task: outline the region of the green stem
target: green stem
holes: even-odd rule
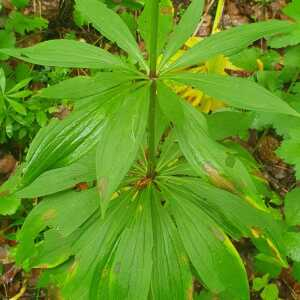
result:
[[[156,158],[156,152],[155,137],[155,133],[156,105],[157,99],[156,95],[157,91],[156,81],[154,79],[151,84],[150,91],[149,115],[148,126],[148,143],[149,155],[148,172],[148,176],[153,178],[155,176]]]
[[[153,178],[155,176],[156,158],[155,132],[156,109],[157,95],[157,87],[156,83],[157,69],[157,40],[158,30],[159,8],[159,0],[151,0],[150,4],[151,6],[151,20],[152,28],[151,26],[150,47],[150,69],[149,78],[152,82],[151,83],[151,87],[149,109],[149,113],[148,128],[149,132],[148,141],[149,157],[148,172],[148,176]]]

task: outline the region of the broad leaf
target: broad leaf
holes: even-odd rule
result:
[[[252,81],[246,79],[227,76],[223,76],[215,74],[199,74],[184,73],[170,76],[171,79],[181,83],[190,85],[219,100],[221,100],[230,105],[239,108],[265,112],[286,114],[296,116],[300,116],[300,114],[293,109],[285,102],[271,92]]]
[[[221,54],[228,56],[232,55],[240,51],[250,45],[258,39],[280,33],[286,33],[292,31],[296,25],[288,22],[274,20],[269,21],[243,25],[229,29],[225,31],[217,33],[207,38],[189,50],[179,59],[173,64],[166,69],[169,71],[178,68],[183,68],[198,64],[218,55]]]
[[[107,275],[107,269],[104,269],[119,240],[120,235],[128,224],[132,221],[132,217],[137,209],[137,202],[133,200],[133,192],[128,192],[123,194],[113,202],[106,214],[105,218],[101,218],[98,214],[88,229],[83,232],[73,248],[76,254],[74,263],[68,275],[68,279],[62,290],[63,295],[68,299],[77,299],[86,300],[95,299],[90,297],[90,293],[95,291],[94,289],[93,278],[98,278]]]
[[[283,224],[274,220],[272,215],[268,212],[256,208],[241,199],[237,196],[233,194],[215,187],[198,179],[173,177],[169,182],[170,188],[177,186],[180,190],[183,186],[190,195],[189,200],[192,201],[208,215],[228,234],[235,239],[243,237],[250,237],[254,242],[258,240],[264,240],[268,245],[267,249],[262,250],[265,254],[274,257],[279,264],[286,268],[287,264],[285,259],[286,251],[283,238]]]
[[[100,139],[97,151],[97,160],[96,164],[97,168],[98,187],[101,199],[101,205],[103,212],[105,211],[108,203],[113,193],[118,187],[121,181],[127,173],[135,159],[145,133],[148,116],[149,96],[149,90],[148,85],[136,91],[125,97],[124,103],[120,107],[116,114],[111,118]]]
[[[57,194],[44,199],[39,205],[34,208],[26,219],[18,238],[20,244],[18,248],[16,259],[18,264],[22,264],[29,258],[36,257],[35,240],[40,232],[47,227],[54,228],[64,236],[68,236],[73,232],[81,225],[92,215],[99,205],[98,197],[96,189],[92,189],[87,191],[79,192],[74,191]]]
[[[201,280],[207,288],[215,294],[219,294],[220,299],[249,300],[249,290],[246,272],[243,263],[236,250],[228,238],[213,220],[194,204],[189,199],[189,193],[183,191],[178,189],[163,190],[164,196],[167,200],[178,227],[179,233],[189,257]]]
[[[286,246],[288,255],[293,261],[300,262],[300,236],[299,231],[290,231],[292,232],[287,232],[284,237],[284,241]]]
[[[299,202],[300,196],[300,189],[298,188],[297,188],[287,194],[285,200],[285,207],[284,207],[287,225],[294,226],[300,225],[300,200]]]
[[[160,54],[161,50],[162,49],[169,34],[173,27],[173,19],[174,9],[172,3],[172,1],[168,0],[159,0],[159,12],[158,21],[159,30],[157,36],[154,38],[157,38],[157,54]],[[156,20],[151,21],[152,19],[152,2],[154,2],[150,0],[146,0],[145,3],[144,9],[138,20],[139,30],[149,52],[150,48],[151,40],[150,42],[151,33],[153,29],[153,21],[156,22]]]
[[[256,188],[247,170],[240,160],[227,149],[220,144],[216,142],[209,136],[206,120],[202,113],[198,111],[184,101],[163,84],[158,83],[158,93],[159,103],[162,109],[169,121],[174,123],[175,127],[175,131],[181,150],[195,172],[205,178],[218,187],[239,195],[253,205],[265,209],[263,201],[258,197]]]
[[[20,198],[13,194],[2,194],[0,191],[0,215],[11,215],[15,214],[21,203],[21,198]]]
[[[114,253],[111,257],[111,262],[108,275],[107,268],[103,269],[102,278],[99,282],[99,275],[95,278],[98,283],[98,291],[97,296],[92,296],[91,299],[109,299],[148,300],[152,270],[152,258],[153,236],[151,207],[152,195],[152,189],[150,187],[140,193],[138,197],[136,210],[132,216],[132,220],[124,230],[121,235],[117,244]],[[92,286],[92,295],[97,295]]]
[[[134,78],[126,73],[113,72],[103,73],[102,72],[93,77],[84,77],[82,76],[68,79],[57,84],[44,89],[40,91],[39,96],[46,98],[55,99],[78,99],[90,97],[95,96],[104,92],[123,83],[129,82]]]
[[[297,179],[300,179],[300,158],[299,154],[300,148],[300,133],[299,129],[290,129],[289,133],[291,138],[284,140],[279,149],[276,151],[279,156],[285,160],[285,162],[286,162],[295,166],[296,176]]]
[[[52,194],[66,190],[75,187],[75,185],[81,183],[90,182],[96,179],[95,157],[95,151],[93,151],[87,155],[83,157],[78,161],[72,164],[65,167],[60,168],[47,171],[38,177],[34,182],[17,192],[16,196],[20,198],[35,198],[44,196]]]
[[[121,59],[100,48],[88,44],[83,42],[61,39],[63,40],[52,40],[40,43],[34,46],[28,48],[8,49],[0,49],[0,53],[6,54],[30,63],[48,66],[66,67],[71,68],[110,69],[129,69],[130,67],[124,63]]]
[[[20,197],[16,197],[15,193],[18,189],[19,183],[20,185],[21,175],[23,165],[20,165],[15,172],[11,175],[9,179],[3,183],[0,187],[0,215],[12,215],[16,212],[20,205],[21,201]]]
[[[83,110],[79,111],[73,113],[62,121],[52,120],[49,125],[41,130],[34,139],[27,154],[25,166],[23,170],[23,183],[25,187],[44,172],[50,169],[63,165],[63,162],[71,163],[77,160],[83,156],[96,146],[100,133],[103,129],[105,127],[109,104],[101,105],[93,103]],[[67,158],[71,155],[71,159]]]
[[[192,277],[188,258],[179,235],[177,228],[165,207],[162,206],[161,202],[160,195],[154,191],[155,197],[152,201],[153,231],[154,237],[153,260],[153,266],[151,290],[153,299],[160,300],[188,299],[188,296],[192,289]]]
[[[193,34],[197,28],[199,24],[202,14],[204,4],[204,0],[193,0],[192,2],[183,15],[181,19],[179,24],[175,27],[174,31],[170,36],[167,44],[163,53],[163,57],[159,67],[163,67],[166,62],[177,52],[180,48]]]
[[[102,34],[111,41],[117,43],[119,47],[126,51],[130,55],[135,59],[140,62],[142,66],[147,67],[135,39],[127,26],[119,15],[113,11],[107,8],[107,6],[99,1],[95,0],[76,0],[77,7],[87,20],[92,23],[95,28]]]
[[[74,250],[73,252],[72,246],[80,236],[81,232],[79,229],[67,236],[62,235],[58,230],[54,229],[50,229],[45,232],[43,241],[37,244],[35,248],[36,253],[29,262],[31,267],[36,268],[41,268],[46,269],[54,268],[68,261],[68,259],[74,255]]]

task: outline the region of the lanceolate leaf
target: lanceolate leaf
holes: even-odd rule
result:
[[[15,193],[18,189],[19,184],[21,180],[21,174],[23,166],[24,165],[20,165],[10,177],[9,179],[0,186],[0,215],[12,215],[16,212],[20,205],[21,201],[21,199],[15,195]]]
[[[26,186],[47,170],[60,166],[62,160],[69,162],[67,163],[77,160],[87,153],[94,147],[96,146],[100,133],[103,129],[106,123],[106,119],[108,114],[108,103],[102,106],[96,103],[92,103],[83,110],[75,112],[62,121],[55,120],[51,121],[49,125],[40,131],[35,138],[28,152],[24,169],[23,184]],[[68,156],[73,158],[68,160]],[[74,157],[74,152],[76,153],[76,157]]]
[[[74,191],[62,193],[46,198],[30,213],[25,222],[19,235],[19,245],[16,258],[18,264],[22,264],[29,258],[34,257],[36,253],[35,244],[35,240],[40,232],[47,227],[54,228],[64,236],[68,236],[73,232],[90,217],[97,208],[99,206],[97,192],[95,188],[87,191],[79,192]]]
[[[161,0],[159,4],[159,10],[158,23],[159,29],[157,37],[157,52],[159,55],[165,43],[167,37],[173,27],[173,19],[174,9],[171,0]],[[144,9],[138,20],[139,28],[141,35],[145,42],[148,51],[150,51],[150,39],[151,33],[153,29],[153,22],[156,22],[156,20],[152,20],[152,8],[151,6],[153,1],[149,0],[146,0]]]
[[[61,39],[63,40],[52,40],[40,43],[32,47],[27,48],[9,49],[0,49],[0,53],[6,54],[30,63],[48,66],[66,67],[71,68],[110,69],[129,69],[130,67],[124,63],[121,59],[100,48],[88,44],[83,42]]]
[[[102,278],[102,281],[108,274],[108,270],[104,269],[113,251],[118,244],[119,238],[125,227],[132,221],[132,217],[137,208],[137,202],[132,198],[133,194],[131,191],[123,194],[113,202],[106,214],[105,218],[101,218],[98,214],[88,229],[83,232],[73,248],[77,254],[71,270],[69,272],[67,281],[63,288],[62,292],[66,299],[78,299],[85,300],[96,299],[90,297],[90,292],[98,292],[93,289],[94,285],[92,287],[93,278]]]
[[[113,11],[107,8],[106,5],[96,0],[76,0],[77,6],[81,13],[86,17],[88,21],[92,23],[95,28],[102,34],[111,41],[117,43],[119,47],[126,51],[135,59],[140,62],[142,66],[146,67],[145,62],[133,35],[131,34],[130,30],[119,15]]]
[[[148,85],[136,91],[127,96],[117,112],[110,120],[101,137],[98,145],[97,154],[97,169],[98,187],[101,199],[101,205],[103,212],[105,211],[108,203],[113,193],[118,187],[121,181],[127,173],[135,159],[145,133],[148,116],[149,96],[149,88]]]
[[[216,142],[209,136],[205,117],[190,105],[181,100],[179,97],[163,84],[158,83],[158,93],[159,103],[162,109],[169,121],[174,123],[175,127],[175,131],[181,150],[195,172],[202,176],[218,187],[229,191],[233,193],[238,194],[253,205],[265,209],[264,203],[257,195],[256,188],[247,170],[240,160],[236,157],[227,149],[220,144]]]
[[[160,66],[162,67],[180,48],[193,34],[197,28],[199,24],[202,14],[204,4],[204,0],[193,0],[192,2],[182,17],[179,24],[175,27],[174,31],[170,36],[167,44],[163,53],[163,57]]]
[[[295,116],[300,116],[300,115],[285,102],[269,91],[250,80],[239,78],[214,74],[199,74],[183,73],[169,77],[172,79],[184,84],[188,84],[219,100],[221,100],[230,105],[237,108],[274,113],[278,113],[287,114]]]
[[[243,25],[212,35],[189,50],[177,61],[166,69],[169,71],[178,68],[182,68],[201,63],[219,54],[222,54],[226,56],[232,55],[247,47],[257,40],[261,38],[279,33],[286,33],[292,31],[296,25],[288,22],[274,20],[263,22]]]
[[[211,218],[189,200],[189,193],[177,190],[163,190],[164,196],[169,204],[177,225],[179,233],[189,257],[201,280],[207,288],[215,294],[219,294],[221,299],[244,300],[250,299],[247,277],[243,263],[236,250],[229,239]]]
[[[192,290],[192,276],[189,264],[189,260],[184,248],[177,229],[171,217],[165,207],[162,206],[160,196],[157,192],[154,191],[155,197],[152,201],[153,231],[154,237],[153,260],[153,267],[151,289],[153,299],[158,300],[172,300],[187,299]]]
[[[99,280],[97,275],[97,282],[99,282],[97,297],[91,297],[91,299],[111,299],[148,300],[152,270],[152,257],[153,235],[151,207],[152,197],[152,188],[148,187],[138,195],[138,200],[136,210],[132,216],[132,220],[124,230],[121,235],[113,255],[109,274],[104,277],[104,280]],[[108,271],[104,267],[102,277]],[[95,294],[92,287],[91,289],[92,295]]]
[[[78,161],[72,164],[65,167],[60,168],[47,171],[38,177],[34,182],[17,192],[16,195],[20,198],[35,198],[44,196],[60,192],[67,189],[74,188],[76,184],[82,183],[91,182],[96,179],[95,156],[95,151],[90,151],[92,152],[83,157]]]
[[[4,71],[1,67],[0,69],[0,89],[2,94],[4,94],[6,89],[6,79]]]
[[[94,77],[84,77],[82,76],[68,79],[57,84],[41,90],[39,96],[46,98],[55,99],[79,99],[98,95],[106,91],[123,83],[129,82],[133,79],[132,75],[128,75],[127,73],[115,72],[109,72],[105,73],[101,72]]]
[[[283,236],[283,224],[274,220],[270,213],[256,208],[245,202],[235,195],[226,191],[217,188],[207,183],[192,178],[174,177],[169,182],[170,188],[174,187],[180,189],[184,188],[190,195],[189,199],[194,203],[213,219],[228,234],[235,239],[242,237],[248,237],[253,239],[254,241],[258,239],[266,241],[268,245],[265,254],[270,255],[276,259],[278,263],[285,267],[288,265],[285,259],[286,251]]]

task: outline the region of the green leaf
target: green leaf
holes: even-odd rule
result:
[[[262,277],[258,277],[254,278],[253,283],[253,287],[252,287],[254,291],[258,292],[267,286],[269,281],[269,274],[267,274]]]
[[[209,135],[206,120],[202,113],[198,111],[190,105],[183,101],[174,93],[169,88],[158,82],[158,95],[159,103],[162,109],[169,121],[175,123],[175,132],[182,152],[195,172],[218,187],[240,195],[247,201],[252,203],[252,205],[265,209],[264,203],[258,196],[256,188],[247,170],[240,160],[236,157],[227,149],[213,140]]]
[[[16,260],[18,264],[22,264],[29,258],[33,258],[37,255],[37,250],[35,247],[35,242],[36,238],[41,231],[47,227],[54,228],[62,235],[66,237],[72,233],[88,219],[95,211],[99,205],[98,197],[96,189],[91,189],[91,190],[79,192],[71,191],[54,195],[46,198],[37,206],[32,210],[26,219],[21,231],[18,236],[19,244],[17,251]]]
[[[199,74],[184,73],[170,76],[171,79],[181,83],[190,85],[217,99],[225,102],[232,106],[239,108],[266,112],[286,114],[299,117],[300,114],[293,109],[286,103],[278,97],[254,82],[246,79],[227,76],[223,76],[214,74]],[[243,93],[240,93],[242,89]]]
[[[159,0],[159,10],[158,23],[159,29],[157,37],[157,54],[160,54],[163,47],[169,34],[173,27],[173,13],[174,9],[171,0]],[[150,51],[150,40],[151,32],[153,29],[153,25],[151,20],[152,16],[151,15],[152,9],[151,4],[152,0],[146,0],[145,3],[144,9],[138,20],[139,30],[142,37],[145,42],[148,51]]]
[[[253,113],[249,112],[229,111],[218,111],[214,113],[207,116],[208,127],[211,135],[215,140],[222,140],[228,137],[235,136],[239,136],[242,138],[247,137],[249,132],[249,128],[251,128],[254,117]],[[236,126],[237,123],[240,126]]]
[[[128,224],[134,220],[132,218],[137,210],[137,199],[134,199],[132,191],[123,194],[112,203],[106,214],[105,218],[101,218],[98,213],[87,229],[83,232],[73,248],[76,253],[75,260],[68,275],[68,279],[62,290],[62,294],[68,299],[96,299],[89,296],[91,292],[97,292],[94,285],[99,283],[99,277],[104,281],[108,274],[109,269],[105,268],[119,241],[120,235]]]
[[[12,215],[16,212],[20,205],[21,201],[21,199],[14,194],[17,190],[20,182],[22,169],[23,167],[21,164],[10,177],[8,180],[3,183],[0,187],[0,215]]]
[[[300,236],[299,232],[286,232],[284,236],[284,242],[287,249],[287,253],[288,255],[293,261],[300,262]]]
[[[189,200],[189,194],[179,189],[173,189],[167,191],[163,190],[164,196],[167,200],[169,204],[177,225],[179,233],[192,264],[196,270],[203,284],[212,292],[220,295],[221,299],[245,300],[250,299],[249,294],[249,290],[246,272],[243,263],[236,250],[228,238],[212,219]]]
[[[50,229],[45,232],[43,241],[36,245],[36,254],[30,261],[30,265],[34,268],[54,268],[66,262],[74,253],[72,249],[72,244],[78,239],[80,235],[79,230],[77,230],[73,233],[66,237],[66,236],[62,235],[59,231],[54,229]]]
[[[6,88],[6,78],[3,68],[0,68],[0,88],[3,95],[4,95]]]
[[[152,188],[150,187],[139,194],[136,210],[132,216],[132,220],[123,231],[120,237],[113,255],[109,274],[106,279],[103,275],[107,272],[104,267],[102,277],[105,280],[99,281],[99,277],[95,278],[99,283],[97,297],[93,296],[90,299],[119,299],[148,300],[152,270],[152,258],[153,234],[151,208],[152,194]],[[92,287],[92,295],[95,294]]]
[[[279,48],[284,48],[290,46],[294,46],[300,43],[300,24],[295,24],[295,28],[291,32],[284,34],[279,34],[281,35],[271,37],[268,41],[268,45],[272,48],[278,49]]]
[[[57,84],[41,90],[39,96],[46,98],[53,99],[79,99],[98,95],[105,91],[117,86],[123,83],[128,82],[133,78],[125,73],[114,72],[102,73],[102,72],[93,77],[85,77],[81,76],[65,80]]]
[[[261,294],[262,300],[278,300],[279,294],[279,290],[276,284],[268,284],[264,289]]]
[[[299,262],[295,262],[293,265],[292,274],[295,279],[299,282],[300,280],[300,264]]]
[[[21,91],[14,93],[6,95],[9,96],[11,98],[26,98],[32,95],[32,91],[28,90],[24,90],[22,91]]]
[[[28,78],[24,79],[19,82],[10,89],[7,93],[9,95],[17,92],[25,87],[31,82],[32,78]]]
[[[83,42],[61,39],[63,40],[49,40],[28,48],[8,49],[0,49],[0,53],[7,55],[9,55],[27,62],[48,66],[64,67],[71,68],[112,69],[128,69],[129,67],[119,58],[102,49]]]
[[[25,116],[27,115],[27,111],[25,106],[20,102],[7,98],[7,100],[12,108],[18,113]]]
[[[130,30],[119,15],[113,11],[107,8],[106,5],[96,0],[76,0],[77,7],[87,20],[92,23],[95,28],[102,34],[111,41],[117,43],[119,47],[126,51],[130,55],[135,59],[140,62],[143,67],[147,68],[146,64],[140,51],[135,39],[131,33]]]
[[[2,195],[1,191],[0,193],[0,215],[12,215],[16,212],[19,207],[21,203],[21,199],[17,197],[13,194],[9,195]]]
[[[238,196],[215,187],[198,179],[180,177],[173,177],[169,181],[169,185],[174,188],[182,189],[182,186],[189,194],[189,199],[208,215],[228,234],[234,239],[239,239],[242,237],[247,237],[251,238],[253,242],[260,240],[266,241],[268,245],[267,249],[260,250],[276,260],[277,265],[285,267],[287,266],[285,259],[286,250],[284,246],[283,231],[282,224],[274,220],[270,213],[256,208],[252,204],[241,200]],[[255,229],[256,235],[252,234]]]
[[[25,7],[29,4],[29,0],[11,0],[11,3],[15,6],[20,9],[20,8],[24,8]]]
[[[33,183],[17,192],[16,195],[21,198],[34,198],[41,197],[75,187],[76,184],[81,183],[90,182],[96,179],[95,158],[95,151],[93,151],[87,155],[83,157],[78,161],[68,166],[48,171],[39,176]]]
[[[283,12],[288,16],[296,21],[300,22],[300,1],[298,0],[294,0],[286,6],[284,7]]]
[[[43,111],[39,111],[37,112],[36,113],[36,120],[39,126],[42,127],[46,126],[47,122],[48,122],[48,118],[46,113]]]
[[[32,182],[44,172],[53,168],[63,165],[67,162],[72,163],[90,151],[98,142],[100,133],[104,128],[110,105],[107,103],[103,105],[97,103],[93,103],[82,109],[71,114],[62,121],[54,120],[51,121],[48,126],[41,129],[33,141],[28,152],[24,169],[23,184],[25,186]]]
[[[258,59],[260,59],[263,55],[260,49],[255,47],[251,48],[249,48],[242,51],[230,57],[230,62],[235,66],[241,68],[245,70],[254,72],[258,70],[257,58]]]
[[[300,148],[300,131],[297,129],[291,129],[290,132],[290,138],[283,141],[280,147],[276,152],[284,161],[295,166],[296,176],[297,179],[300,179],[300,158],[299,154]]]
[[[298,68],[300,69],[300,45],[295,47],[289,48],[287,49],[284,58],[284,64],[289,67]]]
[[[192,2],[186,10],[181,19],[179,23],[175,28],[173,33],[169,36],[168,42],[163,53],[163,57],[159,67],[163,67],[166,62],[174,55],[189,38],[193,35],[197,28],[199,24],[201,18],[204,5],[204,0],[193,0]]]
[[[192,289],[192,277],[189,264],[189,260],[179,236],[177,228],[165,207],[162,206],[160,197],[161,196],[154,191],[154,199],[152,200],[154,245],[153,252],[153,265],[151,291],[153,299],[160,300],[188,299],[188,295]]]
[[[149,95],[149,88],[148,85],[125,97],[124,102],[110,120],[101,137],[98,145],[97,154],[97,160],[96,164],[98,183],[98,187],[101,199],[101,205],[103,213],[104,213],[112,195],[118,187],[121,181],[127,173],[137,156],[138,151],[145,133],[148,117]]]
[[[25,34],[38,29],[44,29],[48,27],[48,21],[45,19],[41,17],[33,17],[27,16],[21,13],[22,12],[12,11],[14,12],[10,13],[9,17],[5,25],[5,29],[9,31],[13,31],[20,34],[21,35],[25,35]]]
[[[4,48],[11,48],[15,46],[16,39],[14,33],[9,31],[4,30],[0,30],[0,61],[2,60],[6,60],[10,57],[8,55],[1,53],[1,49]]]
[[[300,201],[299,203],[300,195],[300,188],[296,188],[287,194],[285,200],[285,204],[284,208],[286,219],[287,224],[291,226],[296,225],[300,225]]]
[[[169,71],[178,68],[183,68],[198,64],[216,56],[220,54],[227,56],[237,53],[259,39],[268,36],[280,33],[287,33],[291,31],[295,28],[295,25],[288,22],[274,20],[262,22],[238,26],[215,34],[205,39],[189,50],[179,59],[165,70]]]

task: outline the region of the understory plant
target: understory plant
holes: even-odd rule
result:
[[[58,286],[64,299],[121,299],[139,300],[146,299],[197,299],[194,282],[198,281],[218,299],[233,300],[249,300],[249,286],[243,261],[232,242],[243,237],[250,238],[265,256],[282,267],[287,267],[286,252],[282,239],[284,226],[270,214],[253,180],[252,171],[234,151],[211,138],[205,116],[171,90],[174,83],[187,85],[223,102],[233,110],[250,110],[269,113],[276,113],[299,117],[298,113],[282,100],[251,80],[207,73],[189,73],[187,69],[222,54],[229,57],[261,38],[293,31],[295,24],[284,21],[271,21],[241,26],[217,33],[205,39],[187,51],[177,61],[171,59],[195,31],[200,21],[204,4],[204,0],[193,0],[176,26],[167,10],[162,8],[158,0],[147,0],[139,21],[139,33],[145,42],[147,53],[141,52],[135,38],[120,17],[97,0],[77,0],[76,4],[82,15],[104,36],[114,42],[128,55],[119,56],[83,42],[71,40],[50,40],[29,48],[13,49],[0,49],[1,53],[35,64],[71,68],[84,68],[97,70],[96,75],[72,78],[42,90],[39,96],[50,99],[73,99],[74,111],[63,120],[52,120],[49,125],[40,130],[30,147],[25,162],[1,191],[1,206],[12,209],[11,204],[21,199],[42,198],[28,216],[18,236],[18,244],[15,255],[16,262],[26,270],[37,268],[45,269],[40,281],[41,286],[51,283]]]

